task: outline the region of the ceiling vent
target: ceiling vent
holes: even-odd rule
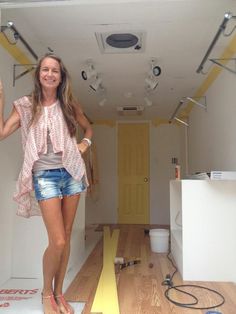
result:
[[[146,37],[144,32],[142,31],[128,31],[124,32],[115,32],[95,33],[95,34],[99,47],[102,53],[139,53],[144,51],[145,37]]]
[[[141,115],[143,113],[144,107],[142,106],[121,106],[117,107],[117,110],[120,115]]]

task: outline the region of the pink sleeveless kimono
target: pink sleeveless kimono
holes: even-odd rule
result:
[[[53,147],[54,153],[62,152],[62,162],[63,166],[71,175],[74,179],[80,181],[84,175],[85,177],[85,183],[88,185],[84,161],[78,149],[75,137],[70,137],[69,133],[59,102],[54,106],[48,107],[47,114],[42,114],[36,124],[34,124],[29,127],[32,115],[31,109],[32,105],[27,96],[25,96],[13,102],[13,104],[20,116],[22,143],[24,154],[23,166],[20,172],[16,187],[16,191],[13,198],[18,204],[17,215],[18,215],[28,218],[35,215],[41,215],[39,207],[34,196],[32,174],[33,165],[35,161],[39,159],[39,154],[43,154],[47,152],[47,128],[49,132]]]

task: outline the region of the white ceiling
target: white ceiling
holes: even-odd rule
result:
[[[186,96],[192,96],[206,77],[196,71],[211,42],[224,18],[224,14],[229,11],[236,15],[236,0],[136,0],[100,0],[72,1],[0,1],[2,25],[5,25],[7,21],[12,21],[17,29],[39,56],[47,52],[49,47],[62,58],[68,69],[72,78],[74,90],[87,114],[92,120],[99,119],[125,119],[118,114],[116,108],[122,106],[144,105],[145,109],[141,115],[132,118],[145,120],[159,117],[169,119],[181,99]],[[94,33],[113,32],[133,32],[142,30],[145,34],[144,46],[141,52],[104,54],[100,50]],[[89,88],[89,82],[82,79],[81,74],[87,59],[92,59],[97,72],[100,73],[105,91],[101,92],[95,92]],[[151,58],[155,58],[162,71],[158,79],[159,83],[156,89],[147,95],[145,87],[145,79],[148,75]],[[212,58],[219,58],[234,34],[228,37],[221,36],[217,42],[210,56]],[[234,28],[236,20],[231,19],[227,26],[227,33]],[[145,105],[144,96],[152,101],[152,106]],[[211,62],[207,61],[203,70],[209,70]],[[103,107],[98,104],[103,98],[107,100]],[[20,79],[15,83],[20,85]]]

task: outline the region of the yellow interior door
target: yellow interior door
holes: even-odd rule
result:
[[[128,124],[124,123],[122,124],[118,124],[118,190],[118,222],[125,224],[149,224],[149,125],[146,123],[142,123]]]

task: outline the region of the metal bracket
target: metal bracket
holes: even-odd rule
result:
[[[189,124],[186,122],[176,117],[174,117],[174,121],[175,120],[188,127],[189,127]]]
[[[236,74],[236,58],[228,58],[223,59],[209,59],[210,61],[219,66],[227,70],[232,73]],[[219,62],[219,61],[223,61],[224,60],[228,60],[226,61],[233,60],[235,61],[235,70],[232,69]]]
[[[169,123],[172,123],[173,120],[175,120],[188,127],[189,125],[188,123],[178,118],[177,119],[177,115],[176,117],[177,113],[181,107],[184,103],[184,101],[185,100],[181,99],[174,112],[169,120]]]
[[[16,80],[22,77],[28,73],[34,70],[36,66],[36,64],[14,64],[13,67],[13,86],[15,86],[15,84]],[[28,69],[17,75],[16,72],[16,68],[19,67],[23,67],[21,66],[25,67],[29,67]]]
[[[9,21],[6,26],[2,26],[0,27],[0,31],[4,33],[4,32],[6,29],[10,29],[13,32],[15,40],[17,41],[20,40],[21,42],[25,47],[28,51],[33,57],[36,60],[38,60],[38,56],[37,55],[28,43],[16,28],[13,23]]]
[[[206,96],[196,97],[192,97],[186,96],[188,97],[184,97],[188,100],[206,110],[205,111],[207,110]],[[204,103],[203,104],[198,101],[199,100],[202,99]]]
[[[206,110],[207,108],[206,100],[206,96],[196,97],[184,96],[179,102],[179,103],[176,108],[174,112],[169,120],[169,124],[170,123],[174,120],[175,120],[185,125],[185,126],[189,126],[189,124],[185,121],[178,118],[177,119],[177,114],[179,110],[186,101],[186,100],[190,101],[195,104]],[[203,103],[199,103],[201,102],[197,101],[201,99],[203,99]]]
[[[236,19],[236,15],[235,17],[231,12],[228,12],[224,14],[224,18],[221,24],[218,29],[216,34],[211,43],[208,49],[199,66],[196,71],[197,73],[201,73],[206,74],[202,72],[204,65],[208,59],[209,56],[219,38],[221,34],[225,31],[227,24],[228,23],[230,19]],[[233,32],[234,31],[232,31],[229,35]]]
[[[179,102],[179,103],[174,112],[169,120],[169,123],[171,123],[175,117],[176,117],[177,113],[182,105],[183,105],[184,101],[181,99]]]

